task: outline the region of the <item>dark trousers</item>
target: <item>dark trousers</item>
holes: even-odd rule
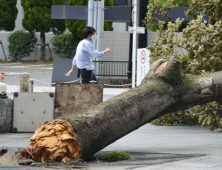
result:
[[[82,78],[82,83],[90,83],[90,81],[95,80],[93,81],[97,81],[97,83],[98,83],[97,79],[93,72],[93,70],[80,69],[80,74]]]

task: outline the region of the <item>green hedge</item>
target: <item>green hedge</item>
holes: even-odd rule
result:
[[[37,38],[35,34],[27,32],[23,30],[19,30],[9,35],[8,39],[9,43],[8,47],[9,51],[10,57],[17,61],[19,61],[24,57],[30,56],[31,52],[33,52],[33,51],[35,47],[37,42]]]
[[[57,54],[62,58],[73,58],[76,52],[76,49],[79,42],[82,38],[81,37],[75,38],[74,39],[71,33],[65,33],[56,36],[52,39],[50,40],[53,46],[53,51],[54,49],[55,54]]]

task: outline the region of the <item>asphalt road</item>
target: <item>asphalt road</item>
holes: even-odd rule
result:
[[[110,151],[128,151],[132,156],[132,160],[101,164],[101,165],[85,168],[87,170],[122,170],[126,169],[141,170],[209,170],[221,170],[222,164],[222,134],[217,132],[210,132],[207,127],[195,126],[156,126],[149,124],[147,124],[125,136],[113,143],[94,155],[98,160],[101,160],[103,153]],[[9,133],[7,134],[0,134],[0,147],[13,148],[24,148],[29,146],[29,139],[32,135],[32,133]],[[0,170],[16,169],[23,168],[25,167],[0,166]],[[39,168],[33,168],[29,167],[26,169],[34,170]]]
[[[5,72],[5,80],[4,82],[8,85],[12,85],[19,86],[20,82],[20,74],[25,72],[29,73],[31,78],[34,79],[35,79],[42,81],[47,83],[35,82],[35,86],[50,86],[52,75],[53,64],[32,64],[14,63],[0,63],[0,72]]]

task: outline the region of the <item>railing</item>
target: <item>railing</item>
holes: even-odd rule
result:
[[[93,72],[97,75],[95,76],[106,76],[123,77],[128,77],[128,73],[129,63],[128,61],[94,61],[95,67],[95,72]]]

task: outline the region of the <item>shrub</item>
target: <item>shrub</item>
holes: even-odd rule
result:
[[[73,58],[75,54],[76,50],[78,44],[81,39],[81,37],[76,38],[74,39],[71,33],[66,33],[55,36],[53,39],[50,40],[53,46],[53,51],[54,49],[55,54],[57,54],[62,58]]]
[[[172,113],[166,114],[160,117],[159,118],[152,121],[151,120],[151,124],[159,126],[167,126],[184,125],[188,125],[197,124],[198,122],[198,116],[197,114],[192,112],[193,111],[186,110],[182,110],[184,111],[179,111]]]
[[[8,38],[9,43],[8,47],[10,56],[11,57],[17,61],[19,61],[24,57],[30,56],[31,52],[33,52],[33,51],[35,47],[37,42],[37,38],[35,34],[34,33],[30,33],[23,30],[19,30],[11,34],[10,35]]]
[[[118,161],[131,159],[131,155],[129,153],[125,152],[115,151],[111,151],[113,152],[109,152],[105,153],[103,157],[104,159],[105,160],[109,162],[113,162]]]

